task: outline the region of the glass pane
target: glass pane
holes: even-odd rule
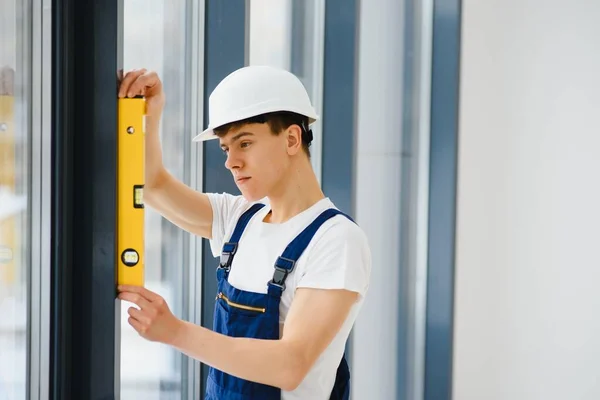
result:
[[[322,116],[324,25],[325,0],[253,0],[248,3],[250,7],[249,46],[249,65],[270,65],[288,70],[295,74],[303,83],[307,90],[318,115]],[[315,139],[311,147],[312,163],[320,180],[321,156],[321,124],[319,120],[312,128]]]
[[[323,53],[324,0],[254,0],[250,3],[249,50],[249,65],[269,65],[289,70],[299,77],[307,89],[312,101],[319,106],[321,101]]]
[[[249,3],[250,7],[250,27],[249,65],[269,65],[289,70],[291,62],[292,0],[255,0]]]
[[[186,118],[186,92],[190,85],[186,80],[186,0],[124,0],[124,71],[141,68],[157,71],[163,82],[166,95],[166,103],[161,125],[169,128],[161,132],[164,165],[174,176],[183,181],[189,176],[189,163],[184,155],[191,145]],[[122,308],[121,331],[121,399],[179,399],[186,396],[187,358],[177,351],[163,345],[147,341],[139,336],[127,321],[127,309],[132,304],[123,302]],[[183,267],[189,265],[186,249],[189,236],[147,206],[145,210],[146,238],[146,287],[164,297],[175,315],[187,320],[187,271]]]
[[[23,83],[29,81],[30,66],[23,63],[23,57],[27,50],[21,41],[26,16],[22,15],[25,10],[20,0],[0,0],[0,399],[25,399],[27,390],[27,364],[28,316],[29,242],[29,223],[30,211],[28,205],[28,199],[30,187],[29,170],[30,131],[27,116],[28,105],[30,101],[27,95],[28,89]]]

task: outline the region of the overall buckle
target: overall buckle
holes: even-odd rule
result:
[[[279,257],[275,263],[274,269],[275,269],[272,280],[268,283],[275,286],[281,288],[282,292],[286,288],[285,281],[287,277],[293,270],[295,266],[295,260],[290,259],[283,257]],[[283,265],[284,267],[279,266]]]
[[[229,271],[231,265],[232,259],[237,250],[238,245],[239,244],[235,243],[228,242],[223,245],[223,249],[220,257],[219,268],[226,269],[224,270]]]
[[[285,281],[289,273],[288,270],[279,267],[275,267],[275,271],[272,279],[269,283],[280,288],[285,291]]]

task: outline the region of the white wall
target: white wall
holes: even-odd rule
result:
[[[353,332],[352,364],[352,395],[354,399],[396,399],[398,340],[399,269],[400,219],[401,149],[403,53],[403,15],[404,1],[394,0],[360,1],[358,80],[357,144],[356,219],[368,236],[371,248],[373,264],[370,290]]]
[[[454,359],[454,400],[600,400],[600,40],[600,0],[549,1],[529,0],[464,0],[461,88]]]

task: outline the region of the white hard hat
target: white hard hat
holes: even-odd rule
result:
[[[267,66],[248,66],[235,71],[223,79],[210,95],[209,100],[208,114],[209,124],[206,130],[194,137],[193,141],[202,141],[217,138],[213,130],[223,125],[267,113],[281,111],[288,111],[308,117],[309,125],[315,122],[318,118],[309,98],[307,91],[299,79],[293,74],[285,70]]]

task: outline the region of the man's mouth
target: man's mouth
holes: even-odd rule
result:
[[[238,177],[237,179],[236,177],[236,182],[239,183],[244,183],[250,179],[250,177]]]

